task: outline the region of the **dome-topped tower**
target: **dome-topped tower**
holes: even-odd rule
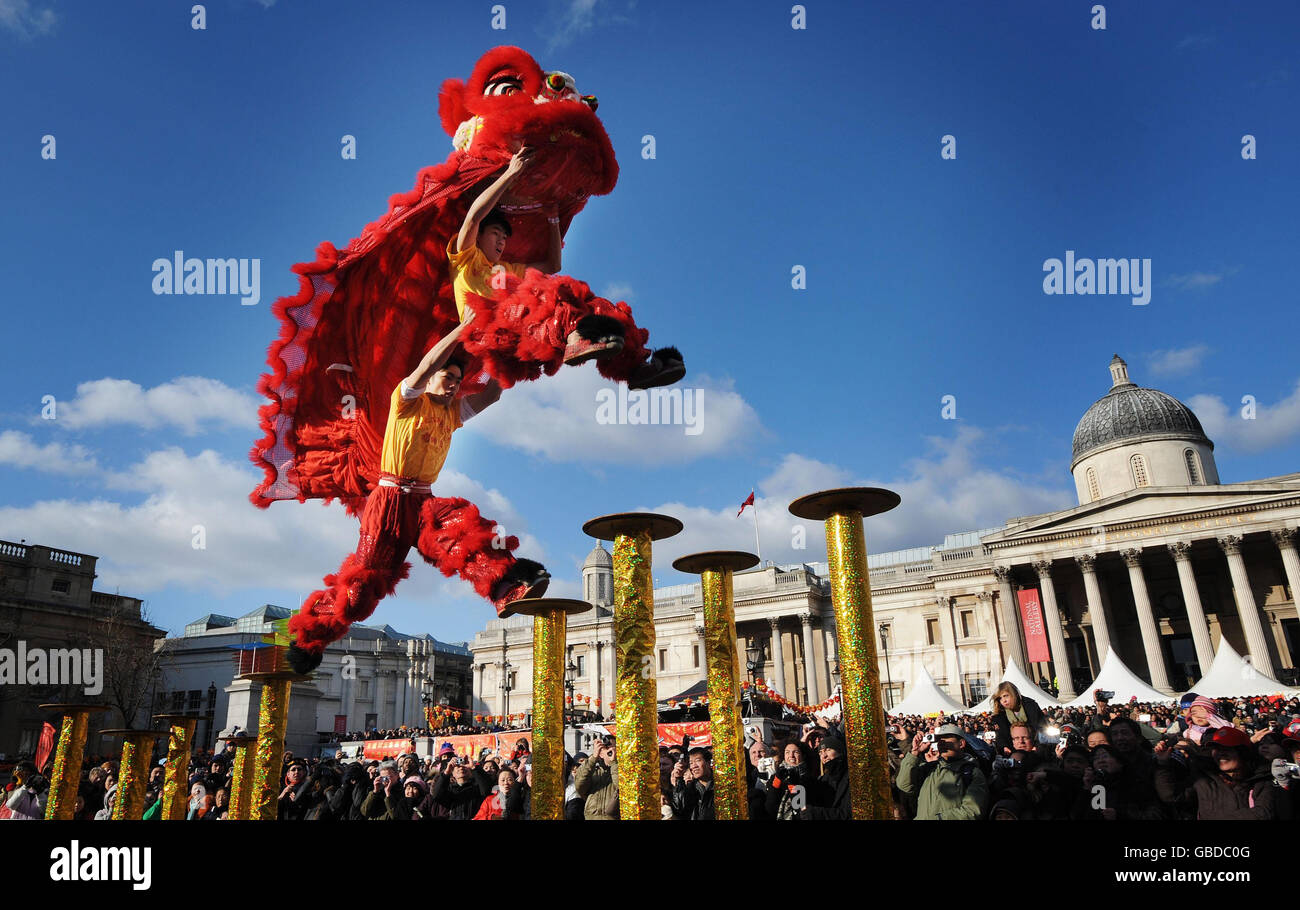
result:
[[[1110,364],[1112,386],[1109,392],[1090,407],[1079,422],[1074,433],[1072,467],[1080,504],[1142,487],[1218,484],[1219,480],[1213,456],[1213,443],[1208,439],[1194,413],[1175,398],[1157,390],[1138,386],[1129,377],[1126,362],[1116,354]]]
[[[608,607],[612,605],[613,591],[612,555],[598,542],[585,560],[582,572],[583,578],[583,599],[596,606]]]

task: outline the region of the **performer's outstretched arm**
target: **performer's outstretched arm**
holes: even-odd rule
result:
[[[501,175],[480,194],[470,207],[458,235],[456,248],[453,252],[466,250],[476,245],[479,226],[483,218],[493,210],[507,189],[530,162],[534,151],[526,146],[516,152]]]
[[[403,380],[408,389],[418,389],[423,387],[448,361],[460,341],[462,333],[470,323],[466,322],[458,325],[427,352],[415,370]]]
[[[548,249],[547,259],[542,262],[528,263],[528,267],[537,269],[547,274],[554,274],[560,271],[562,267],[562,238],[559,225],[558,209],[554,207],[548,217],[549,226]]]

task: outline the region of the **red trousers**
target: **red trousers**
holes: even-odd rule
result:
[[[517,537],[499,538],[494,523],[482,518],[476,506],[462,498],[439,498],[417,491],[403,492],[400,488],[380,485],[370,493],[362,515],[358,550],[346,558],[337,572],[324,578],[325,590],[314,591],[288,623],[299,648],[318,654],[330,643],[344,636],[352,623],[366,620],[411,568],[405,560],[412,545],[431,564],[448,577],[456,573],[471,583],[479,594],[490,600],[493,588],[515,561],[511,552],[519,546]]]

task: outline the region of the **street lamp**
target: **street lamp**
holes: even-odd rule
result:
[[[885,658],[887,681],[887,696],[888,708],[892,710],[893,704],[892,683],[889,665],[888,654],[889,650],[888,643],[888,632],[889,628],[886,623],[881,623],[879,627],[880,641]]]
[[[578,668],[571,656],[565,668],[565,676],[564,687],[566,694],[565,707],[565,723],[573,719],[575,711],[574,702],[574,694],[576,686],[576,675]]]
[[[754,638],[748,638],[746,649],[746,668],[751,682],[748,690],[749,712],[751,717],[755,716],[756,710],[754,696],[757,678],[757,673],[761,666],[763,655],[763,646]]]
[[[503,692],[503,707],[502,714],[508,717],[509,711],[509,694],[512,688],[510,679],[512,670],[515,668],[507,659],[502,663],[502,679],[500,686]]]

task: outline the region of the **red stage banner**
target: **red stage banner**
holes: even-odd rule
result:
[[[364,742],[363,755],[366,760],[382,760],[395,757],[411,750],[411,739],[368,740]]]
[[[530,754],[532,749],[532,731],[510,731],[496,734],[496,751],[504,758],[509,760],[514,752],[519,738],[527,741]]]
[[[1018,599],[1027,648],[1027,660],[1031,662],[1050,661],[1050,654],[1039,597],[1039,591],[1033,587],[1016,592]],[[1027,671],[1029,668],[1020,668]]]
[[[681,745],[683,736],[689,735],[691,739],[691,746],[712,748],[711,727],[709,720],[690,722],[662,723],[657,725],[658,745],[668,747]],[[611,735],[615,734],[615,724],[605,724],[604,729]]]
[[[467,758],[473,761],[477,761],[480,751],[485,748],[497,752],[497,738],[495,734],[477,734],[475,735],[462,735],[447,737],[435,737],[434,742],[434,757],[439,754],[444,743],[451,743],[455,756]]]

